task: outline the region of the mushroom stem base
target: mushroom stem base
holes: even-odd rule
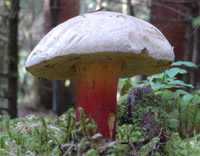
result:
[[[98,127],[98,131],[102,134],[104,139],[110,139],[114,140],[116,133],[116,118],[117,110],[116,97],[118,81],[119,76],[121,67],[121,63],[118,61],[111,61],[113,62],[99,63],[81,63],[77,65],[77,79],[76,95],[77,93],[76,116],[77,120],[79,120],[79,113],[78,108],[81,107],[83,108],[86,115],[92,117],[96,122]]]

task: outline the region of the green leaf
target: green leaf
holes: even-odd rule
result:
[[[124,82],[128,80],[128,78],[120,78],[119,80],[119,84],[124,84]]]
[[[170,80],[170,82],[169,83],[174,85],[178,85],[187,87],[194,88],[194,86],[190,84],[187,84],[180,80]]]
[[[127,94],[128,90],[132,87],[132,85],[129,81],[125,81],[125,82],[120,92],[121,97],[122,96],[126,94]]]
[[[147,78],[149,81],[153,81],[153,79],[158,79],[159,78],[163,79],[166,74],[164,73],[160,73],[162,74],[157,74],[149,77]]]
[[[193,27],[196,28],[200,27],[200,16],[195,18],[194,19],[192,23]]]
[[[185,95],[190,94],[186,91],[181,89],[177,89],[179,90],[176,90],[176,93],[180,95],[183,94],[181,95]]]
[[[173,63],[172,62],[172,66],[179,66],[184,65],[188,67],[193,67],[197,68],[197,65],[195,63],[187,61],[178,61]]]
[[[164,86],[160,83],[150,83],[151,86],[153,90],[157,90],[163,87]]]
[[[177,75],[178,74],[185,74],[188,72],[186,70],[179,68],[172,68],[165,71],[165,72],[168,76],[172,78],[173,77]]]
[[[183,96],[183,101],[190,101],[193,97],[193,95],[192,94],[188,94]]]
[[[174,92],[170,90],[165,90],[160,93],[164,96],[162,97],[166,97],[168,99],[176,98],[177,96],[177,94],[174,94]]]

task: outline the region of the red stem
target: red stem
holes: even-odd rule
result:
[[[77,120],[79,120],[79,113],[78,108],[81,107],[83,108],[85,113],[93,118],[97,124],[99,132],[103,135],[103,138],[115,140],[116,130],[116,118],[117,110],[116,97],[118,80],[121,67],[121,63],[117,61],[107,63],[80,63],[77,67],[77,87],[76,91],[77,97],[76,112]]]

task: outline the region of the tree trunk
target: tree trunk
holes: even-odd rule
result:
[[[10,6],[9,22],[8,35],[8,71],[9,75],[8,80],[8,89],[9,97],[8,110],[11,118],[16,118],[17,116],[17,100],[18,82],[18,41],[18,20],[19,4],[19,0],[12,0]]]
[[[0,63],[1,61],[0,70],[0,103],[4,100],[1,100],[7,96],[8,98],[8,95],[5,95],[5,87],[7,90],[8,85],[7,80],[8,80],[8,76],[7,72],[8,74],[7,57],[8,57],[7,54],[7,45],[8,39],[7,35],[6,31],[7,33],[7,28],[8,28],[6,24],[7,22],[7,16],[1,15],[0,16],[1,20],[0,21],[0,50],[1,48],[0,53]],[[1,8],[3,9],[5,8],[5,4],[3,8],[3,6],[0,6],[1,7],[0,10]]]
[[[192,26],[192,20],[189,20],[186,24],[186,35],[185,54],[185,60],[187,61],[191,61],[197,64],[198,62],[198,57],[197,53],[198,49],[198,39],[199,35],[198,30],[194,30]],[[196,17],[199,13],[199,11],[198,0],[191,2],[186,6],[186,11],[188,15],[192,17]],[[197,78],[198,76],[196,72],[195,69],[189,69],[189,74],[183,78],[186,83],[189,83],[195,86],[197,84],[196,80],[196,76]],[[189,90],[192,91],[192,89]]]
[[[53,107],[52,107],[54,114],[58,116],[62,115],[63,111],[62,104],[62,100],[61,102],[62,98],[62,84],[60,80],[54,80],[52,81],[53,85],[53,104],[52,102]]]
[[[166,37],[174,48],[175,55],[176,57],[176,61],[182,60],[184,59],[185,39],[185,21],[186,23],[185,17],[180,13],[185,13],[185,4],[183,3],[176,3],[175,4],[176,0],[172,1],[156,0],[152,0],[151,13],[150,22],[156,26]]]
[[[79,14],[79,0],[65,1],[67,0],[45,0],[44,3],[44,9],[45,13],[44,20],[44,31],[45,33],[49,32],[52,28],[61,23]],[[73,81],[70,86],[71,87],[64,87],[64,81],[63,81],[55,80],[57,81],[52,81],[53,94],[51,93],[47,93],[51,95],[43,97],[43,100],[47,101],[49,100],[44,100],[46,99],[53,96],[52,102],[52,107],[55,114],[59,116],[60,115],[68,108],[74,105],[75,105],[75,85]],[[45,81],[49,81],[47,80],[42,80]],[[48,105],[51,105],[49,102]]]
[[[199,36],[198,30],[197,28],[194,32],[193,45],[192,61],[192,62],[196,64],[198,63],[198,40],[199,40],[198,36]],[[196,81],[195,77],[196,71],[194,70],[192,70],[190,74],[190,84],[195,85],[195,81]]]
[[[52,106],[53,111],[55,114],[55,115],[59,116],[63,113],[63,109],[61,103],[62,103],[61,99],[62,100],[61,96],[62,90],[61,92],[62,87],[61,87],[62,85],[60,80],[54,80],[52,81],[53,87],[53,104],[52,102],[53,108]],[[51,17],[50,20],[51,28],[52,28],[59,24],[58,21],[58,19],[60,8],[59,0],[50,0],[50,13]]]
[[[198,54],[199,48],[198,44],[199,46],[199,29],[195,28],[197,29],[192,29],[193,38],[192,42],[193,41],[192,45],[193,49],[192,52],[191,61],[196,64],[200,63],[199,60],[199,56]],[[189,80],[190,84],[194,85],[194,86],[198,83],[198,79],[197,78],[199,74],[196,69],[192,69],[190,72],[190,76]],[[191,14],[194,18],[195,17],[198,15],[199,15],[200,11],[200,5],[197,4],[200,4],[200,2],[198,1],[197,1],[191,4],[191,12],[192,10]],[[191,24],[192,26],[192,23]]]
[[[184,54],[184,60],[187,61],[191,60],[192,54],[192,50],[193,46],[192,41],[193,40],[192,35],[192,30],[193,32],[191,21],[187,20],[186,19],[185,28],[185,44],[184,49],[185,47]],[[193,14],[192,13],[192,8],[191,4],[187,4],[189,5],[186,5],[186,13],[189,15]],[[184,82],[189,83],[190,83],[190,77],[188,75],[184,75],[183,80]],[[191,74],[191,72],[189,68],[187,71],[190,72],[190,76]]]
[[[174,48],[175,55],[176,57],[176,61],[183,60],[187,61],[191,61],[197,64],[199,63],[199,57],[197,52],[199,51],[199,34],[200,34],[197,29],[195,32],[192,26],[192,22],[193,18],[198,16],[200,7],[198,4],[200,3],[199,0],[187,1],[185,1],[181,3],[180,4],[178,0],[169,1],[157,0],[152,0],[151,17],[151,22],[160,29],[169,41]],[[183,76],[183,80],[184,82],[193,84],[195,86],[197,83],[198,78],[199,80],[199,74],[198,70],[196,70],[189,68],[187,70],[189,74]],[[178,78],[182,78],[181,76]]]
[[[131,16],[135,16],[134,11],[134,6],[131,1],[132,0],[128,0],[129,13]]]

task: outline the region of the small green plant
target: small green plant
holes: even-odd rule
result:
[[[132,143],[144,141],[144,136],[138,131],[134,131],[134,129],[133,125],[129,125],[125,124],[121,126],[118,126],[117,129],[117,140],[121,142],[128,143]]]
[[[172,63],[172,67],[164,72],[160,74],[158,74],[148,77],[146,83],[150,85],[153,90],[156,94],[162,94],[165,90],[173,88],[182,88],[184,89],[186,87],[194,88],[195,87],[190,84],[187,84],[181,80],[178,80],[176,76],[179,74],[187,74],[187,72],[186,70],[181,68],[180,66],[183,65],[187,67],[191,67],[195,68],[197,67],[194,63],[185,61],[180,61]]]
[[[127,147],[129,146],[125,145],[117,144],[119,145],[117,145],[113,148],[111,148],[108,152],[108,153],[112,153],[111,156],[127,156],[128,150],[127,152]]]
[[[65,137],[63,138],[63,142],[69,142],[73,139],[71,138],[74,138],[73,131],[75,127],[75,122],[76,124],[75,119],[76,121],[75,116],[75,110],[72,108],[70,108],[67,112],[67,114],[66,115],[62,115],[61,118],[63,118],[65,123],[66,123],[65,125],[61,124],[58,123],[58,124],[61,130],[62,129],[65,133]],[[59,123],[59,120],[58,121]]]
[[[156,155],[156,152],[158,156],[158,153],[156,151],[156,144],[159,143],[160,139],[161,138],[155,137],[150,141],[150,142],[141,148],[141,154],[142,156],[151,155]]]
[[[182,138],[195,136],[195,135],[200,133],[200,129],[199,131],[200,126],[199,125],[200,121],[199,116],[200,118],[200,113],[199,106],[198,106],[200,102],[200,95],[196,93],[197,94],[188,94],[190,93],[186,94],[181,98],[178,100],[177,104],[178,104],[177,108],[178,112],[178,123],[179,121],[178,127],[178,131],[180,135]]]
[[[31,116],[26,118],[20,119],[11,120],[8,116],[1,116],[1,118],[2,122],[0,123],[1,130],[3,132],[0,137],[0,139],[1,153],[5,152],[5,156],[8,154],[9,155],[27,155],[25,154],[34,155],[60,155],[58,154],[62,152],[61,151],[58,147],[61,142],[64,135],[60,129],[55,125],[55,121],[54,119],[53,121],[51,117],[35,117]]]
[[[86,156],[99,156],[98,150],[97,152],[95,149],[90,149],[86,154]]]
[[[200,101],[200,91],[197,90],[190,94],[185,88],[195,88],[191,84],[187,84],[181,80],[177,79],[177,75],[187,74],[187,70],[183,68],[184,66],[192,68],[196,68],[197,67],[194,63],[185,61],[179,61],[172,64],[171,68],[160,74],[155,75],[148,77],[146,81],[143,81],[144,88],[148,88],[150,85],[150,90],[147,92],[140,88],[136,90],[132,96],[130,93],[121,97],[120,98],[118,106],[119,110],[118,121],[119,126],[120,124],[120,130],[118,127],[118,137],[122,140],[129,142],[131,137],[132,133],[137,132],[143,136],[144,141],[147,137],[148,131],[145,131],[144,126],[141,130],[141,122],[145,120],[144,115],[152,112],[155,119],[153,122],[159,123],[158,127],[163,127],[167,136],[166,140],[170,139],[168,146],[170,146],[170,142],[175,141],[174,137],[174,133],[177,133],[179,138],[176,138],[183,142],[189,138],[192,138],[196,136],[200,133],[199,129],[200,121],[200,111],[199,107]],[[173,151],[172,148],[168,148],[164,146],[160,146],[160,138],[155,136],[147,143],[139,150],[141,155],[146,155],[150,154],[157,155],[164,154],[159,150],[165,148],[165,153],[169,153],[166,155],[184,155],[180,148],[178,148],[180,143],[176,144],[176,151]],[[130,106],[130,100],[133,96],[133,102],[135,99],[134,108],[135,112],[132,112],[132,122],[130,122],[130,115],[128,109]],[[123,126],[123,122],[128,122],[132,124],[134,127],[130,134],[129,126]],[[136,138],[136,145],[138,142],[140,138]],[[141,92],[137,96],[137,91]],[[126,79],[123,83],[127,83]],[[140,94],[140,98],[136,97]],[[167,150],[172,150],[171,153]]]
[[[194,137],[188,139],[184,139],[184,140],[180,137],[178,133],[173,133],[170,138],[170,139],[167,143],[165,147],[165,152],[167,156],[172,156],[170,155],[177,156],[195,156],[200,155],[200,146],[199,135],[197,135]]]
[[[76,127],[77,125],[78,129],[76,129],[72,132],[74,133],[78,133],[84,136],[84,138],[89,139],[90,139],[91,135],[92,132],[94,135],[97,131],[97,126],[94,120],[95,119],[90,118],[92,117],[86,118],[86,116],[83,109],[81,108],[79,108],[80,120],[76,123]]]
[[[185,61],[179,61],[173,63],[171,68],[160,74],[154,75],[150,77],[148,77],[146,83],[150,85],[153,90],[155,94],[160,95],[162,98],[161,108],[166,112],[169,114],[165,116],[164,120],[164,124],[169,126],[169,128],[175,130],[179,133],[182,138],[190,136],[193,136],[194,131],[197,132],[198,130],[197,126],[199,122],[199,119],[198,121],[200,110],[198,109],[199,97],[200,97],[198,93],[192,94],[188,93],[185,89],[186,87],[193,88],[195,87],[190,84],[187,84],[182,81],[177,79],[177,75],[180,74],[187,74],[186,70],[181,68],[181,66],[183,66],[195,68],[197,67],[194,63]],[[174,89],[175,91],[172,90]]]

